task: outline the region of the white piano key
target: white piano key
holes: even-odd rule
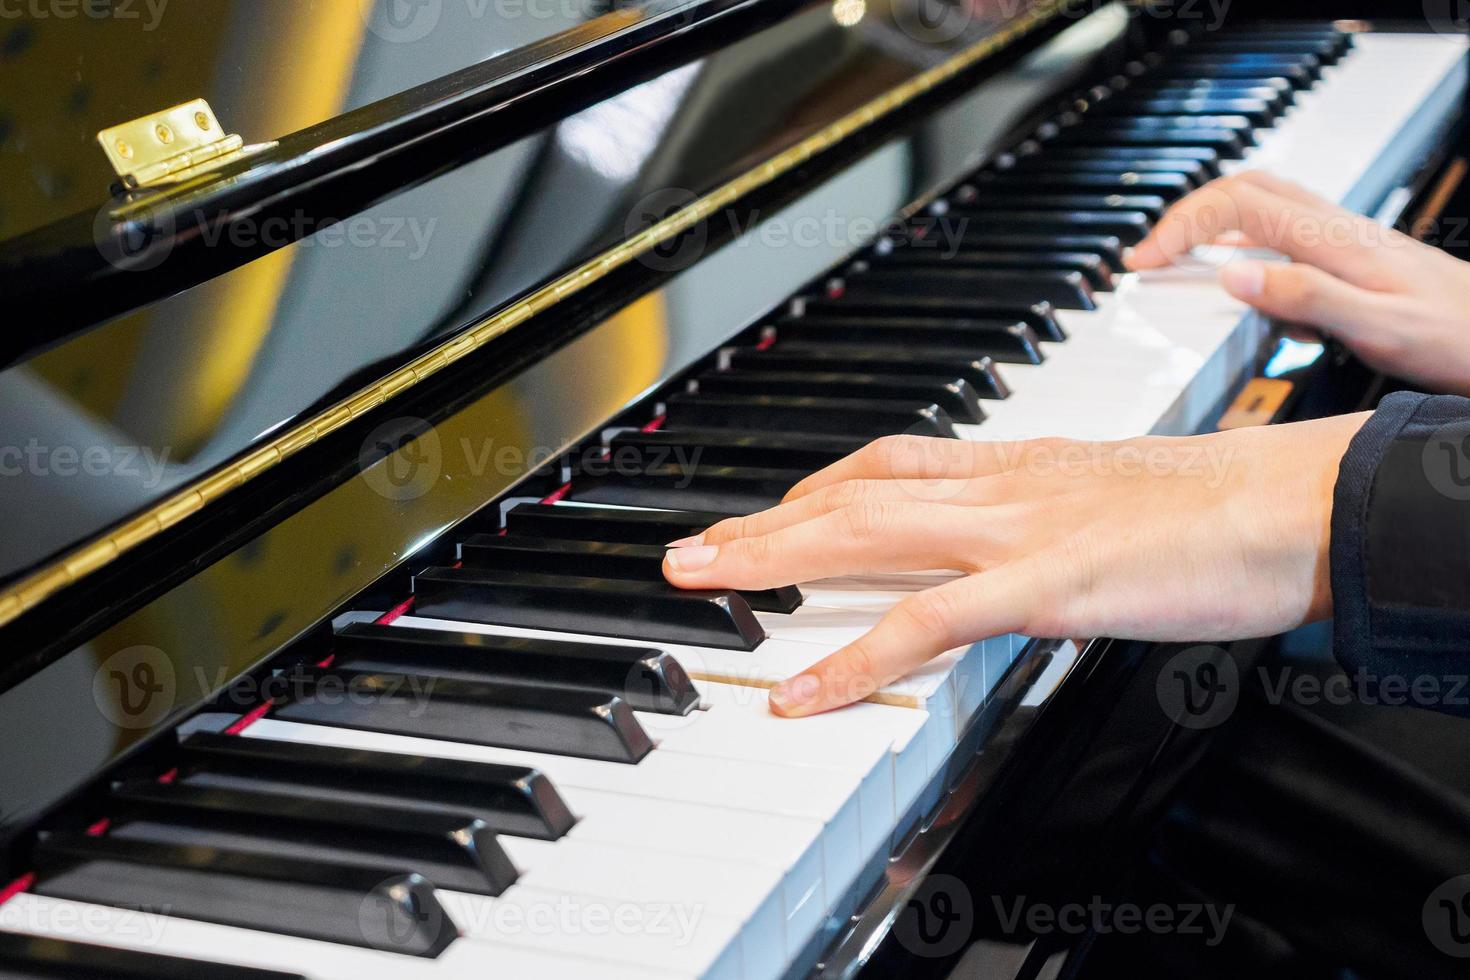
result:
[[[653,978],[694,980],[698,972],[680,972],[654,960],[637,966],[615,963],[601,957],[581,959],[564,952],[549,952],[510,944],[463,940],[455,941],[438,957],[431,960],[380,951],[202,922],[161,913],[132,911],[23,893],[0,906],[0,928],[31,935],[93,943],[109,947],[301,974],[313,980],[484,980],[488,977],[535,977],[539,980],[583,980],[590,975],[617,980]]]

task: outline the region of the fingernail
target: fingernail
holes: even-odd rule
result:
[[[665,547],[674,548],[695,547],[703,544],[704,538],[704,533],[679,539],[668,543]]]
[[[669,563],[674,570],[685,573],[698,571],[710,565],[715,559],[719,550],[717,546],[702,546],[674,548],[667,553],[666,557]]]
[[[780,714],[793,714],[798,713],[815,698],[819,687],[814,678],[803,676],[780,682],[771,689],[769,696],[770,703]]]
[[[1257,297],[1262,293],[1264,286],[1265,268],[1263,263],[1252,261],[1234,261],[1226,264],[1221,270],[1220,277],[1225,288],[1234,295],[1244,298]]]

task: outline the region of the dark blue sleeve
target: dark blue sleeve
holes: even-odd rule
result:
[[[1342,461],[1335,489],[1331,539],[1331,573],[1335,612],[1334,645],[1339,662],[1360,682],[1354,687],[1389,703],[1411,703],[1470,716],[1470,549],[1470,398],[1397,393],[1387,397],[1352,441]]]

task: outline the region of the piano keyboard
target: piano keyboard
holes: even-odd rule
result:
[[[882,242],[661,397],[642,424],[610,432],[606,450],[665,463],[575,476],[554,502],[516,504],[496,527],[461,536],[457,563],[418,571],[410,615],[368,611],[338,620],[332,658],[282,675],[279,697],[226,729],[206,715],[186,728],[169,772],[118,780],[77,823],[52,826],[36,845],[32,872],[0,896],[0,976],[311,978],[664,977],[766,978],[805,973],[879,879],[891,850],[938,799],[957,744],[1028,640],[1006,636],[952,652],[849,709],[794,723],[770,716],[764,690],[856,638],[907,593],[936,581],[932,573],[860,577],[750,593],[679,593],[661,580],[664,543],[774,502],[794,481],[878,436],[906,432],[982,440],[1061,435],[1092,440],[1197,430],[1246,366],[1262,327],[1203,270],[1124,274],[1120,258],[1172,202],[1213,176],[1259,165],[1360,210],[1384,196],[1450,110],[1464,81],[1464,44],[1441,36],[1346,35],[1331,29],[1270,27],[1224,30],[1134,65],[1076,119],[1061,118],[936,202],[898,239]],[[952,255],[924,244],[947,223],[964,231]]]

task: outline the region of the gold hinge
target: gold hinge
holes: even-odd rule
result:
[[[175,182],[269,147],[275,143],[246,146],[240,135],[226,134],[208,103],[200,98],[102,130],[96,137],[125,187],[137,188]]]

